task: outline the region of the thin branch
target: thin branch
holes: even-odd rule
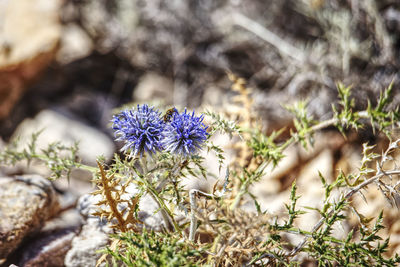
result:
[[[216,198],[214,195],[206,193],[196,189],[191,189],[189,192],[190,201],[191,211],[190,226],[189,239],[190,241],[194,241],[195,234],[197,226],[197,219],[196,215],[197,209],[197,196],[203,196],[209,198]]]
[[[304,51],[297,48],[284,40],[255,21],[239,13],[234,13],[232,17],[233,17],[233,23],[244,28],[249,31],[253,33],[273,46],[282,54],[283,54],[294,59],[300,63],[304,63],[307,59],[306,53]]]
[[[393,171],[389,171],[380,173],[372,177],[355,187],[348,191],[343,197],[343,198],[347,200],[351,198],[354,194],[361,190],[364,187],[378,180],[384,176],[391,175],[400,175],[400,170],[397,170]],[[290,257],[293,256],[299,252],[304,246],[309,238],[310,237],[305,237],[302,242],[297,245],[293,250],[286,254]],[[312,227],[311,233],[315,233],[323,224],[325,220],[325,218],[321,218],[313,228]],[[333,211],[334,210],[330,211],[327,217],[331,216],[333,212]]]

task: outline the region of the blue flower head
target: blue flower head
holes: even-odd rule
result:
[[[186,110],[180,114],[175,112],[171,121],[165,125],[165,128],[163,132],[163,137],[162,144],[165,150],[175,154],[180,155],[186,157],[190,155],[198,152],[204,142],[207,138],[208,133],[206,131],[207,128],[202,121],[203,121],[204,116],[197,117],[194,115],[194,111],[190,114]]]
[[[150,108],[145,104],[141,106],[138,105],[136,110],[125,110],[116,115],[114,115],[112,120],[113,124],[113,128],[115,131],[116,141],[125,141],[125,144],[121,150],[126,152],[130,150],[130,156],[135,156],[138,154],[142,157],[146,151],[151,154],[158,150],[162,149],[161,139],[164,126],[164,122],[160,117],[160,113],[152,107]]]

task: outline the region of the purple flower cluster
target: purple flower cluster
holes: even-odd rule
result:
[[[131,156],[136,156],[138,153],[141,157],[146,152],[151,154],[162,148],[161,142],[162,134],[164,128],[163,121],[160,117],[160,113],[156,110],[145,105],[140,106],[138,105],[136,110],[125,110],[114,116],[112,120],[113,124],[113,128],[118,141],[124,141],[125,144],[121,150],[126,152],[129,151]]]
[[[140,106],[138,105],[136,110],[125,110],[114,116],[112,120],[113,124],[113,128],[118,141],[124,141],[125,145],[123,146],[122,151],[129,152],[132,157],[138,155],[143,156],[145,152],[152,154],[158,151],[164,150],[181,156],[186,157],[196,153],[200,150],[202,145],[207,138],[208,133],[206,131],[207,127],[203,123],[203,116],[197,117],[192,113],[187,113],[186,108],[183,113],[179,114],[175,109],[172,115],[168,113],[168,120],[163,120],[159,111],[144,105]]]
[[[204,116],[196,117],[193,110],[192,114],[187,113],[186,109],[182,114],[176,113],[174,114],[171,122],[165,125],[162,142],[164,149],[169,152],[184,156],[189,156],[190,154],[194,154],[200,149],[202,144],[207,138],[208,133],[206,131],[207,127],[202,123]]]

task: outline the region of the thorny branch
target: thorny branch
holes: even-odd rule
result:
[[[381,178],[386,176],[389,177],[392,175],[400,175],[400,170],[384,171],[378,164],[378,169],[376,175],[366,180],[357,186],[350,189],[341,199],[348,200],[355,194],[365,187],[375,182],[378,182]],[[287,256],[291,257],[297,254],[305,245],[310,238],[307,236],[291,251],[286,254]],[[388,149],[385,152],[382,157],[382,161],[386,159],[393,148],[399,148],[398,143],[400,142],[400,138],[394,142],[395,146],[390,145]],[[312,234],[319,230],[324,223],[326,218],[321,218],[314,226],[311,231],[311,235]],[[334,210],[332,210],[328,213],[328,217],[333,214]]]

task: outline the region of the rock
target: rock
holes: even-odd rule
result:
[[[297,195],[301,196],[298,200],[296,204],[298,208],[306,211],[307,213],[300,216],[300,217],[297,221],[297,226],[301,229],[310,230],[317,222],[322,217],[315,211],[311,211],[304,208],[305,207],[309,207],[321,209],[323,204],[325,194],[325,190],[319,176],[319,172],[324,177],[328,184],[333,182],[334,164],[333,152],[329,148],[322,151],[313,159],[304,166],[300,172],[296,180],[297,186]],[[333,225],[332,235],[337,238],[342,239],[346,238],[346,235],[349,231],[347,223]],[[330,201],[339,199],[341,192],[333,190],[330,196]]]
[[[66,64],[84,57],[89,55],[93,49],[93,45],[92,41],[88,35],[77,25],[73,24],[69,24],[63,28],[63,32],[62,36],[60,49],[57,54],[57,59],[61,64]]]
[[[227,98],[227,93],[223,91],[220,87],[214,85],[210,85],[210,86],[206,88],[203,94],[202,101],[202,105],[207,106],[216,107],[220,107],[225,105],[228,99]]]
[[[158,100],[162,100],[166,105],[170,105],[173,103],[174,91],[174,86],[173,81],[167,78],[156,73],[146,73],[140,80],[137,86],[134,91],[133,95],[133,99],[137,102],[146,102]]]
[[[160,212],[155,211],[159,210],[158,205],[150,196],[151,195],[146,194],[140,199],[139,208],[140,211],[138,213],[139,219],[145,224],[148,229],[152,229],[156,231],[160,231],[162,230],[163,220],[161,215]]]
[[[39,136],[37,142],[37,150],[47,148],[48,144],[55,142],[62,142],[62,144],[69,146],[73,145],[75,142],[79,142],[79,151],[78,153],[83,162],[89,164],[95,164],[97,157],[102,155],[107,159],[111,158],[115,150],[115,146],[113,142],[108,136],[97,130],[77,120],[69,118],[61,114],[51,110],[43,110],[33,119],[25,119],[18,127],[13,135],[12,139],[19,137],[21,141],[20,146],[28,143],[31,139],[31,135],[36,132],[43,130]]]
[[[19,266],[30,267],[64,267],[64,262],[65,256],[68,251],[71,247],[72,240],[75,236],[75,233],[73,229],[64,229],[53,232],[41,232],[42,237],[38,238],[33,242],[26,246],[24,246],[24,250]]]
[[[307,150],[299,146],[298,152],[299,156],[302,161],[308,161],[316,156],[323,151],[327,149],[331,149],[333,151],[337,151],[341,149],[345,144],[346,140],[340,132],[334,131],[327,131],[323,132],[318,132],[313,135],[314,143],[312,146],[307,147]]]
[[[72,240],[80,229],[82,225],[82,217],[76,209],[68,209],[68,210],[61,212],[58,216],[48,220],[40,231],[28,240],[11,255],[8,260],[8,263],[17,263],[21,266],[28,267],[35,267],[50,266],[55,267],[60,266],[60,267],[64,266],[64,262],[66,254],[71,247]]]
[[[58,211],[58,203],[56,194],[50,182],[42,177],[35,175],[26,175],[14,178],[4,177],[0,178],[0,263],[14,250],[19,246],[23,239],[31,234],[40,230],[46,220],[53,216]]]
[[[266,211],[270,214],[277,215],[277,214],[281,214],[283,213],[285,208],[284,204],[289,202],[290,193],[289,189],[284,191],[276,194],[272,194],[264,195],[264,197],[258,197],[257,200],[259,203],[261,207],[260,207],[262,211]],[[254,202],[252,199],[248,199],[248,201],[244,204],[242,208],[247,211],[250,212],[256,212],[256,208],[255,207]]]
[[[78,199],[81,196],[88,193],[93,192],[94,188],[93,184],[90,181],[92,177],[92,174],[80,169],[74,169],[71,173],[69,179],[63,179],[63,178],[52,181],[55,187],[60,193],[61,191],[60,198],[60,205],[62,210],[72,208],[70,207],[75,207]]]
[[[49,64],[54,59],[61,33],[61,27],[58,18],[58,11],[61,1],[45,0],[5,0],[0,2],[0,44],[0,119],[7,117],[7,116],[24,92],[27,84],[37,77]]]
[[[109,242],[109,235],[113,231],[106,222],[106,220],[99,220],[101,219],[90,214],[95,211],[96,205],[95,205],[100,199],[100,197],[87,194],[81,197],[78,202],[77,208],[80,213],[86,220],[79,234],[74,237],[71,248],[68,252],[65,258],[64,264],[66,267],[89,266],[95,266],[98,259],[102,255],[96,252],[97,251],[104,248]]]
[[[79,234],[74,237],[71,248],[68,252],[65,258],[64,264],[66,267],[91,266],[95,266],[97,261],[101,256],[102,254],[95,252],[106,247],[110,242],[109,235],[113,232],[106,220],[102,220],[98,217],[91,215],[96,209],[95,203],[101,200],[101,196],[94,196],[90,194],[85,194],[78,199],[77,209],[78,211],[84,219],[84,224]]]
[[[101,254],[96,252],[97,251],[105,248],[109,243],[109,235],[113,232],[106,220],[92,215],[97,209],[97,203],[103,198],[99,195],[94,196],[89,194],[85,194],[78,200],[77,208],[86,221],[82,228],[81,232],[72,240],[72,247],[68,252],[65,259],[65,267],[88,266],[95,266],[98,259],[100,258]],[[162,218],[159,212],[155,212],[158,210],[158,206],[150,196],[146,194],[140,199],[138,215],[141,221],[149,228],[160,231],[163,223]],[[139,192],[133,184],[128,186],[127,191],[128,193],[120,197],[123,199],[131,198]],[[122,210],[124,206],[119,204],[118,208]]]
[[[127,45],[125,39],[134,34],[139,14],[136,5],[136,0],[122,0],[115,3],[111,9],[110,8],[109,2],[96,1],[90,0],[89,1],[79,2],[65,2],[63,8],[63,20],[68,22],[72,21],[79,22],[79,26],[81,26],[94,42],[97,50],[102,53],[106,53],[117,48],[122,50],[121,44]]]
[[[333,157],[331,149],[325,149],[314,158],[304,165],[301,170],[296,179],[298,189],[298,193],[304,196],[308,196],[318,202],[324,195],[324,191],[321,180],[319,176],[319,172],[325,178],[328,183],[332,182],[333,178]],[[307,201],[307,205],[314,204]]]
[[[298,149],[295,147],[291,147],[284,152],[284,157],[274,169],[272,163],[265,169],[265,174],[260,181],[251,186],[250,191],[257,199],[263,211],[266,210],[270,213],[278,213],[283,211],[285,202],[288,202],[290,186],[287,185],[289,181],[295,173],[297,167],[299,163]],[[255,211],[254,203],[253,200],[249,200],[249,202],[245,204],[243,208],[250,211]]]
[[[46,232],[56,231],[64,229],[80,229],[83,223],[83,221],[82,217],[77,209],[69,209],[64,211],[63,211],[55,217],[50,220],[47,221],[43,227],[41,231]]]
[[[138,215],[141,221],[149,228],[153,229],[157,231],[161,230],[161,225],[163,224],[162,217],[159,212],[157,212],[159,208],[157,203],[148,194],[144,194],[141,198],[139,204],[139,210]],[[92,215],[93,213],[97,211],[98,206],[95,204],[102,200],[102,197],[99,195],[94,196],[90,194],[86,194],[81,196],[77,204],[77,208],[80,213],[88,222],[95,221],[99,225],[103,226],[106,220],[100,220],[100,218]],[[134,184],[130,184],[126,189],[127,193],[122,195],[120,199],[130,199],[138,194],[139,192]],[[117,207],[121,210],[126,208],[124,205],[120,205]]]
[[[111,233],[109,228],[104,226],[102,227],[98,225],[95,221],[90,221],[89,223],[83,226],[81,231],[79,235],[74,237],[72,241],[72,245],[71,249],[67,252],[64,263],[65,267],[92,266],[96,266],[96,263],[101,254],[97,252],[99,249],[103,249],[107,245],[109,241],[108,234]]]

